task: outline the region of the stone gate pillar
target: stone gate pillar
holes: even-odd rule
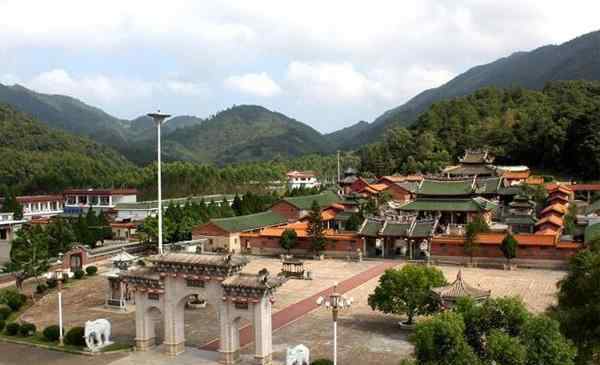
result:
[[[155,344],[156,339],[154,318],[148,314],[148,310],[146,294],[145,292],[137,291],[135,292],[136,310],[136,319],[135,317],[136,333],[135,342],[137,351],[146,351]]]
[[[165,289],[164,300],[164,345],[166,353],[173,356],[177,355],[185,351],[184,315],[185,305],[185,297],[181,292],[182,280],[178,280],[177,274],[166,274],[163,279]]]
[[[240,363],[240,358],[239,351],[240,347],[239,338],[239,329],[231,312],[230,303],[223,302],[219,309],[220,333],[220,346],[219,351],[221,354],[221,358],[220,362],[223,364],[230,365]]]
[[[259,302],[254,304],[254,323],[255,353],[256,365],[267,365],[271,364],[272,358],[272,326],[271,317],[272,311],[270,298],[264,295]]]

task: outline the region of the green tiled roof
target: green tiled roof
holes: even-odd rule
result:
[[[381,236],[392,236],[396,237],[400,236],[404,236],[408,235],[408,231],[411,225],[412,224],[403,223],[391,222],[387,222],[381,233]]]
[[[472,180],[451,181],[423,180],[420,187],[418,191],[418,195],[437,196],[467,196],[473,194]]]
[[[331,205],[331,204],[340,202],[342,200],[333,192],[329,191],[325,191],[319,194],[303,196],[293,197],[287,197],[283,198],[283,200],[293,205],[299,209],[303,210],[307,210],[311,209],[313,201],[316,201],[320,208],[324,208]]]
[[[476,187],[476,193],[481,194],[497,194],[500,188],[501,188],[502,178],[498,177],[491,178],[480,178],[476,180],[477,189]]]
[[[534,224],[538,221],[537,220],[536,218],[528,215],[510,215],[512,216],[507,216],[504,220],[506,224],[514,224],[529,225]]]
[[[397,185],[412,193],[416,193],[418,191],[420,183],[418,182],[414,182],[407,181],[403,182],[396,183],[396,185]]]
[[[483,198],[459,199],[435,199],[419,198],[400,207],[399,209],[403,211],[450,211],[473,212],[477,212],[494,210],[497,205],[488,200]]]
[[[431,223],[417,223],[413,229],[411,233],[411,237],[428,237],[432,235],[433,227],[434,223],[433,222]]]
[[[359,232],[360,235],[371,237],[377,237],[379,232],[383,226],[383,222],[374,221],[370,220],[366,220],[368,221],[360,228],[362,228]]]
[[[585,243],[588,243],[596,239],[600,238],[600,223],[596,223],[588,226],[585,228],[584,237]]]
[[[220,194],[216,195],[197,196],[183,198],[167,199],[163,199],[162,204],[165,209],[170,204],[184,205],[187,201],[192,202],[199,203],[203,201],[207,204],[213,201],[218,202],[226,200],[228,201],[234,199],[235,195],[227,194]],[[116,210],[125,210],[134,209],[143,210],[158,209],[158,201],[140,201],[142,202],[130,203],[120,203],[116,205]]]
[[[343,211],[339,213],[338,213],[335,218],[336,221],[345,221],[349,220],[352,215],[357,213],[347,211]]]
[[[246,232],[261,228],[283,224],[287,223],[287,218],[279,214],[272,211],[267,211],[265,212],[227,218],[211,219],[209,222],[228,232]]]
[[[464,164],[466,165],[461,165],[454,168],[448,169],[443,172],[455,176],[466,176],[483,175],[481,176],[490,175],[496,175],[496,170],[492,167],[488,165],[474,165]]]

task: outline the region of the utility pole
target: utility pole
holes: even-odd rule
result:
[[[337,182],[338,186],[341,180],[340,163],[340,152],[338,149],[337,154]]]
[[[161,164],[161,126],[167,118],[168,118],[172,115],[160,113],[160,109],[155,113],[150,113],[147,115],[153,119],[157,127],[157,154],[158,194],[158,248],[159,254],[163,255],[162,220],[162,213],[163,215],[162,207]]]

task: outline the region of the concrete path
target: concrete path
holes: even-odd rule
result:
[[[287,307],[277,312],[272,315],[272,324],[273,332],[297,320],[318,307],[316,301],[319,296],[326,296],[332,293],[334,287],[330,287],[322,291]],[[337,292],[343,294],[355,288],[380,275],[386,270],[400,264],[400,261],[385,261],[371,268],[337,284]],[[246,325],[240,329],[239,334],[241,348],[246,346],[254,341],[254,335],[252,325]],[[203,350],[214,351],[218,351],[219,347],[219,340],[215,339],[199,348]]]

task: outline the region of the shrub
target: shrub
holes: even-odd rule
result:
[[[12,312],[12,310],[8,305],[4,304],[0,304],[0,320],[7,320],[8,318]]]
[[[0,332],[4,329],[5,325],[5,321],[4,320],[0,320]]]
[[[8,305],[12,311],[16,311],[20,309],[22,305],[26,302],[26,296],[25,296],[15,289],[5,289],[0,292],[0,303]]]
[[[58,281],[56,279],[52,278],[46,281],[47,288],[52,289],[57,287],[58,283]]]
[[[65,336],[65,343],[73,346],[77,346],[81,347],[85,346],[85,341],[84,336],[85,332],[83,327],[74,327],[67,332]]]
[[[74,278],[78,280],[82,279],[84,277],[85,273],[83,270],[78,270],[74,272]]]
[[[21,326],[17,323],[13,322],[14,323],[8,323],[10,324],[6,325],[6,333],[11,336],[15,336],[19,333],[20,327]]]
[[[95,266],[88,266],[85,270],[88,276],[93,276],[97,274],[98,268]]]
[[[312,362],[311,365],[333,365],[333,361],[328,359],[317,359]]]
[[[50,325],[43,330],[43,335],[44,339],[50,342],[55,342],[59,340],[60,334],[60,329],[58,325]]]
[[[30,323],[23,323],[20,327],[19,332],[21,336],[28,337],[34,335],[36,332],[36,327],[34,324]]]
[[[36,287],[36,293],[38,294],[42,294],[47,291],[48,287],[47,285],[42,283],[43,284],[38,284]]]

